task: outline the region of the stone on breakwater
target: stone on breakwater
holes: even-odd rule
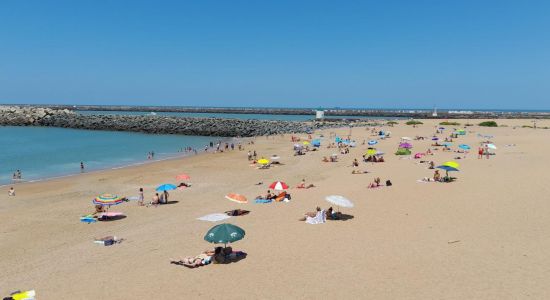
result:
[[[35,107],[0,106],[0,125],[23,126],[44,126],[68,128],[98,130],[128,131],[159,134],[172,134],[231,137],[241,136],[246,137],[287,133],[301,133],[310,131],[316,128],[339,127],[345,124],[335,122],[328,124],[321,124],[313,122],[304,122],[261,120],[224,119],[214,118],[191,118],[160,116],[126,115],[82,115],[66,110]]]

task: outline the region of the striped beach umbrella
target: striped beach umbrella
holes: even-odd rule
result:
[[[248,203],[248,201],[246,197],[240,194],[232,193],[231,193],[227,195],[226,194],[225,198],[231,201],[239,203]]]
[[[96,205],[108,206],[121,204],[123,202],[123,198],[113,194],[102,194],[93,199],[93,203]]]
[[[277,190],[285,190],[289,188],[289,187],[286,183],[279,181],[275,181],[277,182],[273,182],[269,187],[270,189]]]

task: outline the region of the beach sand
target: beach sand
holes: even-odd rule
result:
[[[319,151],[293,157],[291,136],[258,137],[253,145],[245,145],[246,150],[256,150],[260,156],[280,155],[283,165],[262,171],[250,166],[245,151],[203,155],[40,182],[16,184],[16,197],[7,197],[8,187],[0,188],[0,297],[16,290],[36,289],[38,299],[323,299],[550,299],[550,209],[548,175],[550,143],[550,130],[512,127],[531,124],[530,120],[497,120],[509,126],[500,128],[466,127],[469,133],[454,142],[453,149],[460,143],[472,145],[472,151],[466,159],[457,160],[461,165],[454,183],[418,183],[418,179],[432,176],[433,170],[413,159],[403,159],[393,154],[401,137],[431,136],[439,120],[427,120],[416,128],[401,123],[389,129],[393,136],[375,146],[385,154],[385,164],[360,163],[359,170],[369,170],[370,174],[352,175],[351,160],[361,157],[367,147],[360,142],[374,138],[366,128],[352,128],[352,136],[359,144],[336,163],[322,163],[321,158],[336,152],[324,144]],[[214,246],[203,240],[205,232],[215,224],[197,220],[200,216],[238,208],[251,210],[249,215],[226,220],[247,230],[245,238],[231,246],[247,253],[246,259],[228,265],[212,265],[191,269],[170,264],[168,259],[195,255]],[[94,210],[90,199],[104,192],[134,197],[142,186],[149,201],[157,184],[176,183],[175,176],[181,173],[191,174],[192,188],[170,192],[174,204],[140,208],[134,201],[110,208],[128,215],[125,219],[89,224],[80,223],[79,217]],[[266,191],[271,181],[282,180],[294,187],[303,178],[317,187],[306,190],[290,189],[291,203],[239,204],[224,199],[224,195],[233,192],[244,194],[250,200]],[[355,217],[346,221],[332,221],[319,225],[309,225],[297,219],[317,206],[328,208],[325,195],[344,195],[355,203],[355,207],[340,210]],[[477,159],[478,133],[491,134],[498,149],[490,159]],[[127,239],[120,244],[106,247],[92,243],[94,237],[113,235]],[[438,164],[451,160],[457,153],[438,151],[426,158]],[[374,177],[392,180],[393,186],[367,190]],[[432,140],[413,141],[413,153],[426,151]],[[347,137],[349,128],[322,131],[327,141],[331,131]],[[550,126],[550,121],[539,121],[537,126]]]

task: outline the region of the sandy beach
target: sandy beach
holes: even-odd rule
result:
[[[0,296],[7,296],[11,291],[35,289],[38,299],[434,299],[550,299],[550,211],[548,175],[550,140],[550,130],[520,127],[532,123],[527,120],[496,120],[507,127],[466,127],[467,133],[454,141],[452,149],[462,143],[473,146],[470,154],[459,160],[460,172],[452,173],[459,179],[451,183],[417,182],[424,177],[431,177],[434,172],[418,159],[394,155],[401,137],[432,136],[440,120],[423,120],[424,124],[415,128],[401,124],[383,129],[391,131],[391,137],[379,142],[375,148],[386,153],[384,163],[365,163],[360,160],[367,148],[361,141],[372,139],[370,128],[353,128],[351,136],[359,144],[335,163],[322,163],[322,158],[336,152],[324,142],[319,150],[294,157],[290,135],[257,138],[242,151],[201,155],[32,183],[16,184],[16,197],[7,197],[9,186],[0,189]],[[204,235],[215,223],[196,220],[201,216],[238,208],[250,210],[250,214],[226,220],[246,230],[246,237],[231,246],[248,254],[245,259],[231,264],[209,265],[194,269],[169,264],[169,259],[195,255],[214,246],[203,240]],[[93,211],[92,199],[103,192],[135,197],[142,186],[148,202],[153,195],[155,187],[163,183],[176,183],[175,176],[181,173],[190,174],[192,187],[171,192],[172,204],[145,208],[132,201],[110,208],[127,214],[125,219],[89,224],[81,223],[78,217]],[[328,195],[342,195],[352,200],[356,207],[340,209],[354,218],[344,221],[328,221],[324,224],[310,225],[297,220],[306,212],[331,206],[324,198]],[[281,180],[294,187],[304,178],[317,187],[305,190],[290,188],[292,199],[289,203],[254,204],[254,196],[266,193],[271,182]],[[282,164],[263,171],[251,166],[247,158],[247,150],[256,150],[259,156],[279,155]],[[490,159],[477,159],[478,133],[495,136],[491,139],[498,148]],[[437,165],[464,154],[434,150],[434,155],[420,160],[433,160]],[[121,244],[105,247],[93,243],[94,237],[113,235],[126,239]],[[433,141],[429,139],[412,141],[413,153],[426,151]],[[246,195],[250,203],[240,204],[223,199],[228,192]],[[366,188],[376,176],[393,182],[392,187]],[[350,128],[316,131],[328,140],[331,132],[346,138]],[[351,174],[355,157],[361,161],[357,170],[369,170],[368,174]],[[550,120],[540,120],[538,126],[550,126]],[[453,126],[447,126],[443,139]]]

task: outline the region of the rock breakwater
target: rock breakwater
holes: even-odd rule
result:
[[[0,106],[0,125],[9,126],[45,126],[67,128],[95,130],[127,131],[157,134],[172,134],[233,137],[239,136],[246,137],[290,133],[304,133],[318,128],[337,127],[345,125],[336,123],[325,124],[313,122],[275,121],[269,120],[253,120],[206,118],[195,118],[164,116],[122,115],[81,115],[66,109],[58,109],[35,107]]]

